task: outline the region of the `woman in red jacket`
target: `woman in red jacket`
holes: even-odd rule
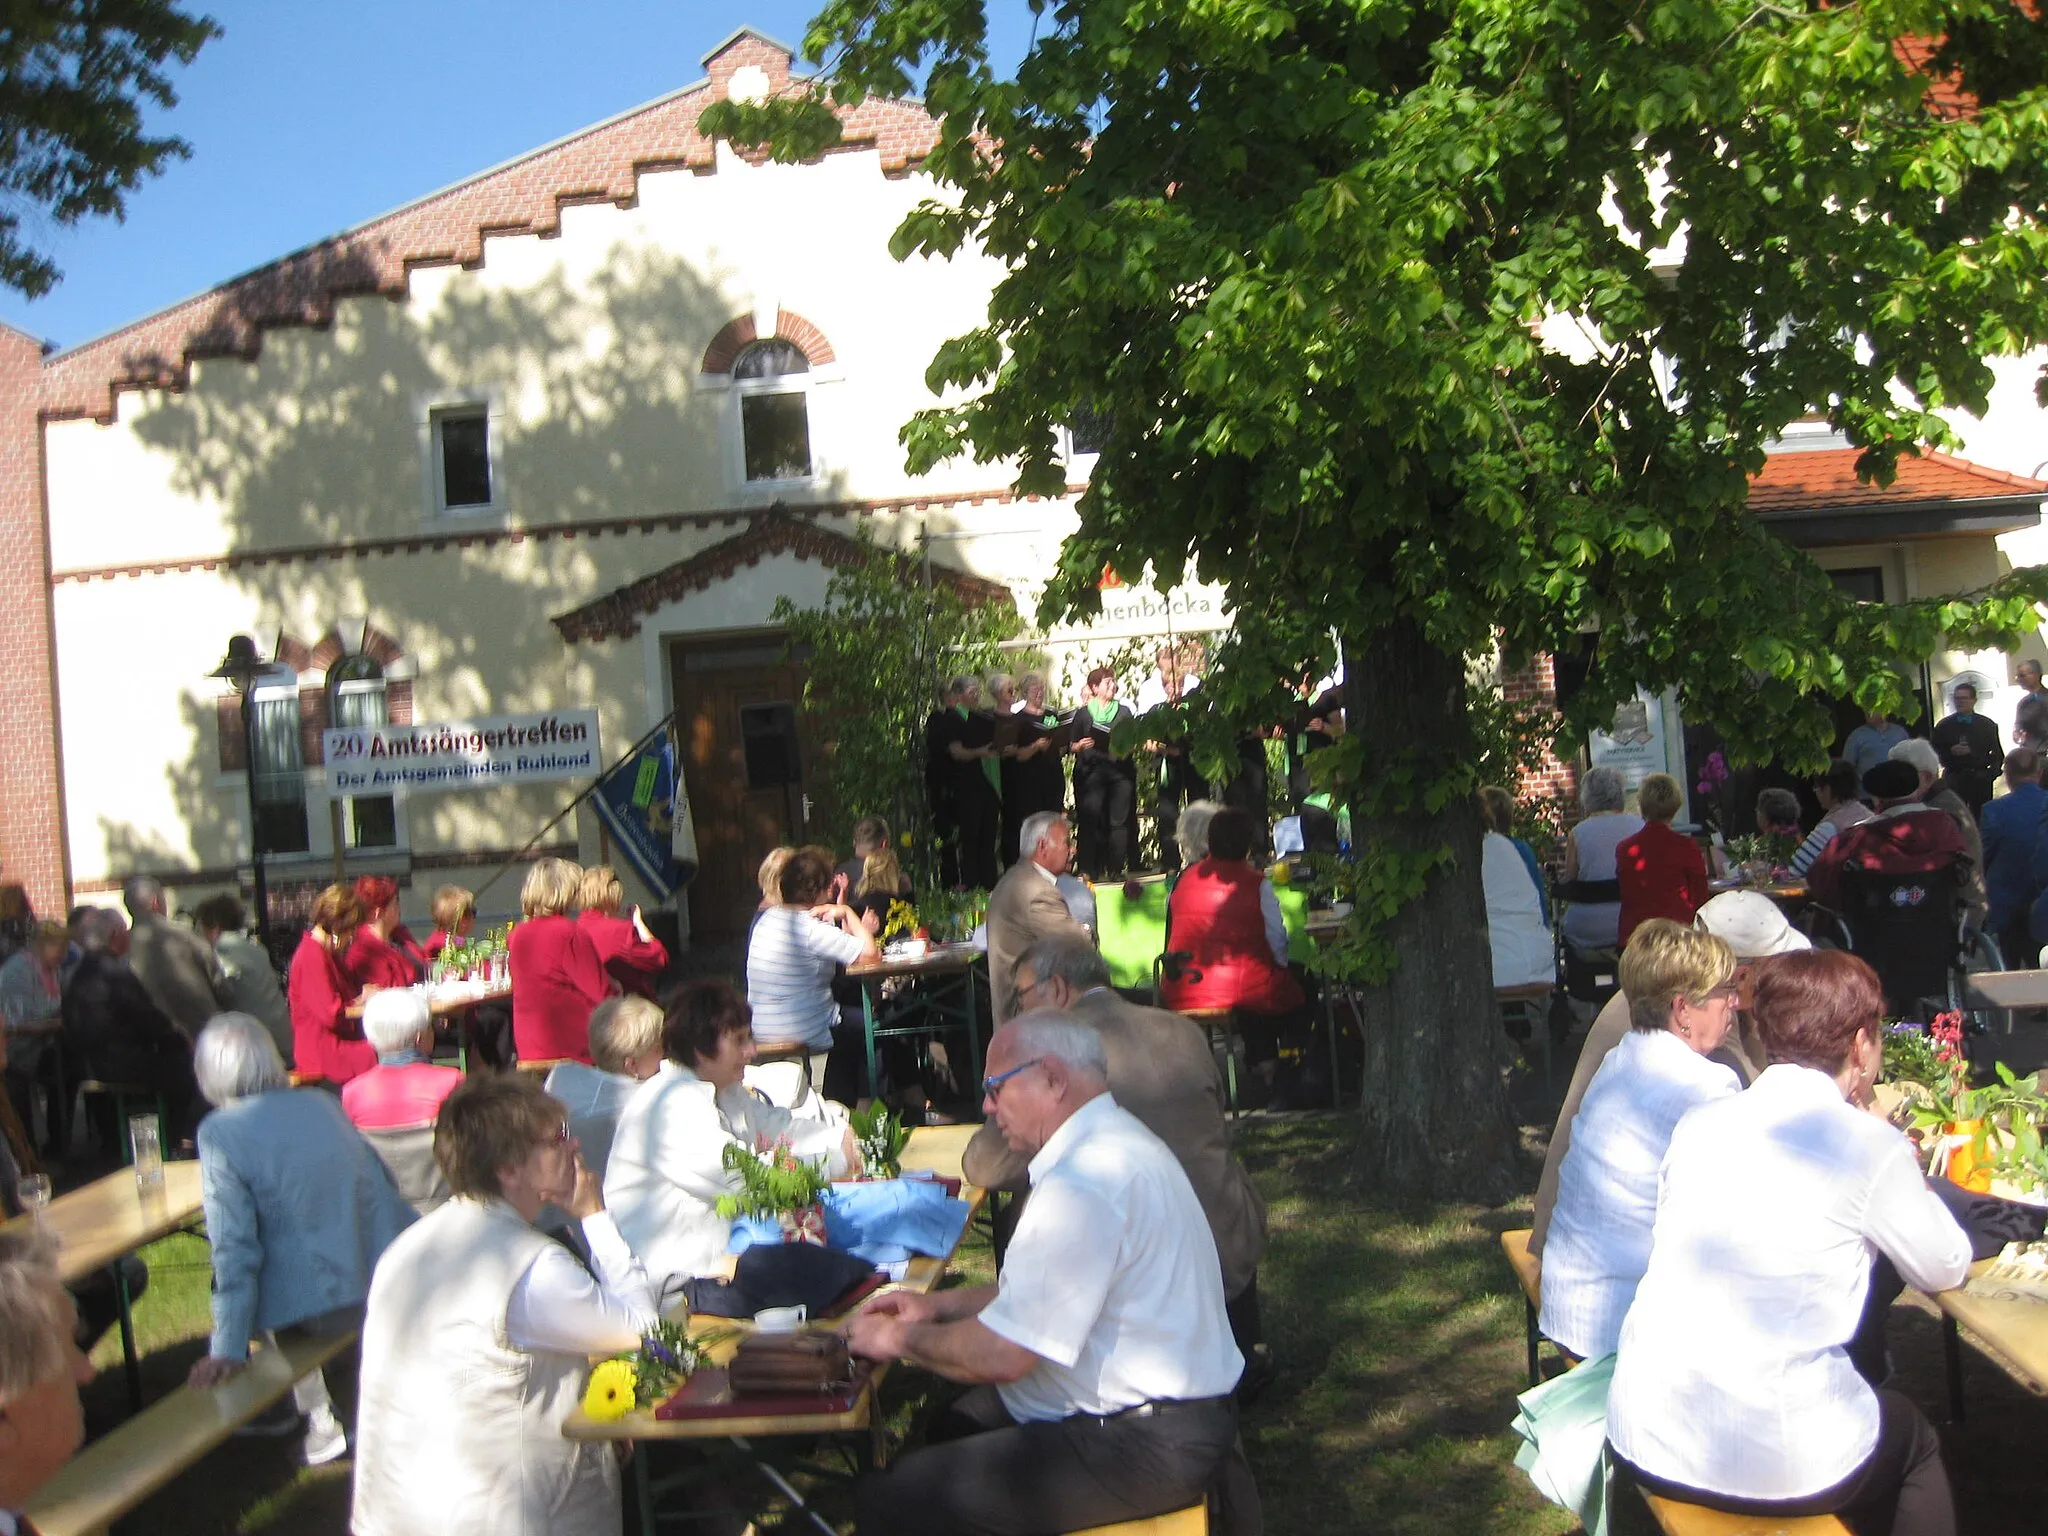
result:
[[[1698,908],[1710,895],[1705,857],[1698,843],[1672,829],[1671,822],[1683,805],[1683,792],[1677,780],[1669,774],[1648,774],[1639,791],[1639,812],[1646,822],[1642,829],[1616,846],[1616,868],[1621,894],[1618,942],[1624,948],[1636,927],[1649,918],[1662,917],[1690,926]]]
[[[378,989],[410,987],[423,980],[423,956],[418,960],[399,945],[398,934],[411,941],[400,920],[400,906],[396,882],[387,877],[365,876],[355,881],[354,894],[363,918],[345,955],[343,966],[358,988],[370,987]]]
[[[1219,810],[1209,824],[1209,854],[1181,874],[1168,901],[1167,950],[1190,956],[1179,977],[1165,976],[1162,985],[1163,1000],[1170,1009],[1234,1008],[1247,1062],[1256,1077],[1270,1090],[1277,1078],[1280,1035],[1306,1026],[1306,997],[1287,967],[1287,937],[1278,903],[1263,873],[1248,861],[1255,829],[1250,814],[1237,807]]]
[[[376,1066],[376,1051],[363,1036],[359,1021],[348,1019],[346,1011],[361,989],[344,971],[340,957],[346,953],[361,922],[361,910],[351,889],[338,883],[324,889],[311,907],[311,927],[304,935],[288,970],[287,994],[293,1031],[294,1057],[299,1073],[340,1084]]]
[[[590,1065],[588,1018],[597,1004],[619,989],[612,985],[587,934],[568,914],[578,898],[582,871],[569,861],[546,857],[535,864],[522,886],[521,903],[526,919],[513,927],[508,946],[511,978],[514,1046],[519,1061],[575,1060]]]
[[[624,896],[622,884],[611,867],[600,865],[582,871],[577,922],[590,941],[609,977],[626,992],[654,999],[657,979],[668,964],[668,951],[648,930],[637,905],[629,919],[618,916]]]

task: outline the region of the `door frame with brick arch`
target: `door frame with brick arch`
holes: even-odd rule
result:
[[[758,867],[774,846],[810,842],[821,824],[814,780],[820,746],[802,701],[806,669],[801,659],[785,659],[785,635],[777,629],[709,637],[671,638],[668,645],[678,744],[698,842],[699,870],[688,888],[689,928],[694,944],[742,940],[759,901]]]

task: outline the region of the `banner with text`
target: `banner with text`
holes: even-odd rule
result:
[[[597,775],[600,771],[597,712],[581,709],[492,717],[431,725],[344,727],[325,730],[323,740],[328,793],[333,797],[469,789]]]

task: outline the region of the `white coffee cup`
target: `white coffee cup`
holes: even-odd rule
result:
[[[756,1313],[753,1318],[757,1331],[765,1333],[788,1333],[798,1331],[807,1319],[807,1307],[800,1304],[794,1306],[765,1309]]]

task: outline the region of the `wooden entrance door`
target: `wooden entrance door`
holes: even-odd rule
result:
[[[810,840],[811,797],[805,792],[805,774],[815,759],[802,705],[803,666],[785,659],[780,637],[765,636],[713,642],[676,641],[671,651],[679,740],[698,842],[700,870],[689,888],[692,942],[717,943],[741,938],[759,901],[758,867],[771,848]]]

